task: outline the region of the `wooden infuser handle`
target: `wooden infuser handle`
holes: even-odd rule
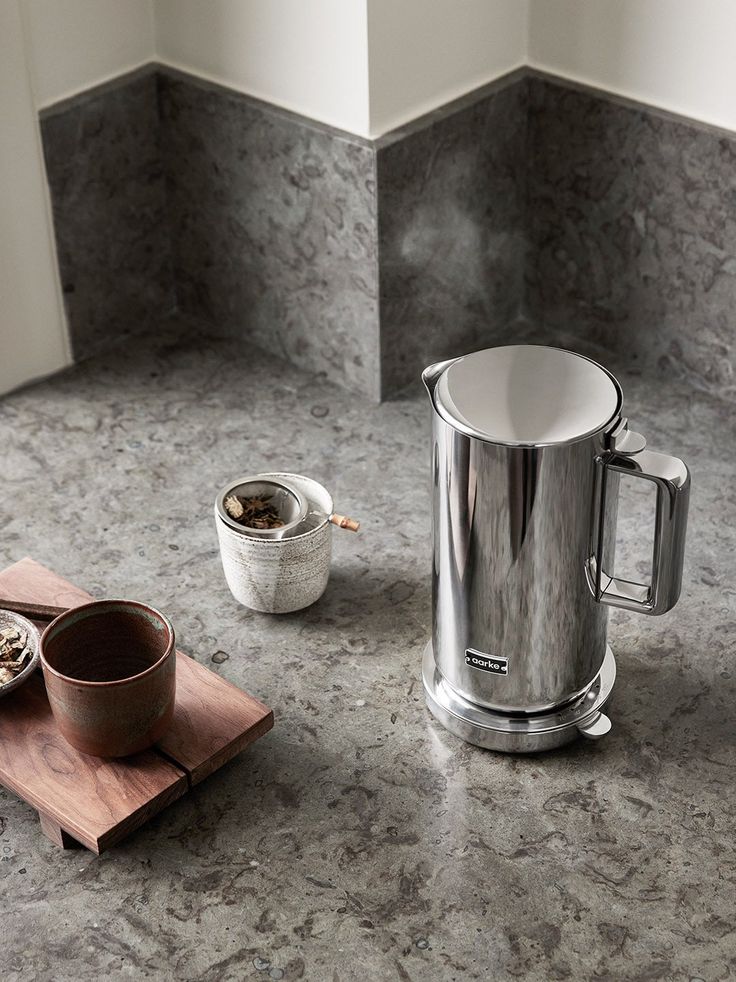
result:
[[[360,527],[360,522],[349,517],[337,514],[333,514],[329,516],[329,521],[340,528],[347,529],[354,532],[358,531]]]

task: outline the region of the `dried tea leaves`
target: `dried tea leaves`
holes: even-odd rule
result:
[[[250,528],[259,529],[274,529],[283,527],[285,523],[280,519],[278,510],[274,505],[269,503],[272,498],[248,497],[242,497],[234,495],[230,495],[224,499],[224,506],[227,513],[231,518],[240,524]]]
[[[32,655],[31,649],[27,646],[28,636],[26,631],[12,625],[0,629],[0,685],[10,682],[24,667]]]

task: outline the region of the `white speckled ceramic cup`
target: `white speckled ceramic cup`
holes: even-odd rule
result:
[[[301,492],[309,501],[310,507],[324,513],[324,522],[306,532],[282,539],[259,539],[237,530],[222,520],[215,502],[215,519],[225,579],[234,598],[240,603],[253,610],[271,613],[284,613],[302,609],[316,602],[324,592],[328,582],[331,558],[332,526],[328,519],[333,510],[332,498],[325,488],[310,478],[288,473],[259,474],[262,479],[283,480]],[[217,497],[221,500],[230,490],[226,487]]]

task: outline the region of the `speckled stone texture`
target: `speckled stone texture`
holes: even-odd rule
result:
[[[81,358],[130,329],[145,329],[174,304],[205,333],[229,334],[375,399],[393,395],[412,382],[427,363],[462,351],[516,339],[520,315],[534,322],[538,337],[550,343],[628,353],[662,375],[676,375],[716,394],[735,399],[734,360],[736,281],[736,136],[537,73],[516,72],[372,143],[184,74],[154,67],[52,109],[42,120],[63,280],[75,355]]]
[[[376,406],[232,341],[184,340],[175,324],[152,342],[127,347],[0,401],[0,439],[4,448],[0,556],[3,565],[29,554],[99,595],[133,595],[169,612],[182,647],[198,660],[275,708],[276,726],[268,736],[99,860],[87,852],[60,852],[41,835],[35,813],[8,791],[0,791],[0,878],[2,882],[2,975],[4,982],[88,982],[134,978],[211,982],[250,980],[511,980],[725,980],[734,976],[733,912],[736,906],[736,760],[733,555],[736,548],[736,499],[730,450],[736,439],[733,406],[679,382],[636,375],[624,362],[608,360],[625,387],[627,415],[653,448],[680,453],[693,469],[691,521],[682,600],[662,619],[612,611],[610,634],[619,669],[609,737],[539,757],[514,758],[477,750],[441,730],[425,708],[419,675],[422,650],[430,631],[429,464],[430,409],[418,383],[405,398]],[[224,583],[212,519],[213,496],[233,474],[278,468],[314,475],[334,493],[336,507],[363,520],[358,536],[334,530],[334,569],[326,593],[314,607],[294,615],[262,616],[237,606]],[[639,481],[622,499],[618,572],[646,575],[639,542],[652,521],[652,502]]]
[[[147,68],[60,103],[41,114],[41,127],[47,176],[49,181],[60,274],[74,359],[83,359],[129,334],[144,333],[175,309],[174,286],[162,164],[160,151],[155,72]]]
[[[237,93],[168,71],[159,74],[162,126],[179,311],[221,332],[226,332],[375,398],[379,396],[378,282],[374,152],[368,141],[328,128]]]
[[[383,395],[390,395],[414,381],[428,363],[509,338],[508,328],[521,309],[525,252],[526,132],[527,83],[517,72],[377,141],[380,295],[381,386]]]
[[[594,339],[612,351],[627,352],[665,374],[675,374],[733,400],[736,395],[736,135],[603,94],[544,78],[529,80],[529,233],[532,246],[528,268],[527,314],[539,324],[573,338]]]

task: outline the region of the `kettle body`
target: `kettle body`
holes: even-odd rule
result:
[[[490,444],[461,433],[435,414],[433,444],[433,648],[438,668],[459,693],[478,705],[506,712],[540,712],[570,700],[587,688],[601,668],[605,654],[608,607],[597,602],[589,589],[584,561],[590,545],[588,527],[595,486],[595,460],[601,444],[599,435],[562,447],[522,448]],[[605,528],[615,529],[617,497],[609,496]],[[613,542],[609,544],[609,557],[613,559]]]
[[[499,750],[532,751],[556,747],[580,735],[600,736],[610,727],[603,711],[615,679],[615,665],[607,640],[607,607],[615,605],[657,614],[671,607],[679,596],[689,487],[688,471],[678,459],[646,451],[644,439],[627,428],[620,385],[605,369],[580,355],[541,346],[510,346],[481,352],[430,367],[423,376],[433,404],[432,444],[433,610],[432,639],[425,652],[424,683],[430,708],[450,730],[477,744]],[[659,486],[652,582],[647,585],[616,580],[613,574],[619,479],[623,471],[652,480]]]

